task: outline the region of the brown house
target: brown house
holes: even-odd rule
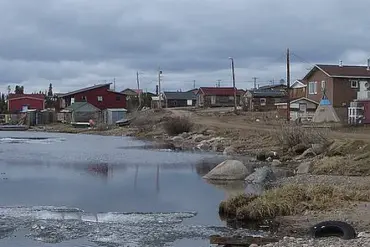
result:
[[[300,80],[296,80],[290,87],[289,94],[290,92],[290,99],[293,100],[301,98],[306,97],[307,93],[307,85],[305,84]]]
[[[199,107],[229,107],[234,106],[234,90],[236,90],[236,97],[237,103],[239,106],[241,98],[241,97],[244,93],[244,91],[231,87],[200,87],[196,94],[196,105]]]
[[[269,111],[276,110],[276,103],[280,103],[286,101],[286,91],[282,90],[263,90],[257,89],[255,90],[248,91],[245,95],[246,100],[245,103],[246,110],[251,111]]]
[[[347,119],[347,107],[350,106],[350,102],[356,99],[359,88],[360,81],[370,81],[370,66],[345,66],[341,64],[337,65],[322,65],[318,64],[313,67],[303,79],[302,81],[307,87],[307,98],[315,101],[320,102],[323,96],[324,89],[328,98],[342,121]]]

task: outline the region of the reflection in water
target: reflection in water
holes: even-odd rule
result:
[[[244,192],[246,187],[246,185],[244,181],[232,181],[214,180],[210,180],[204,179],[207,183],[212,185],[219,189],[223,190],[225,193],[226,199],[230,197],[238,195]]]

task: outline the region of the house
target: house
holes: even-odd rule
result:
[[[143,93],[143,90],[141,89],[133,89],[127,88],[122,91],[120,92],[128,96],[138,96],[138,95]]]
[[[274,84],[272,85],[267,85],[258,87],[259,90],[275,90],[286,91],[287,87],[287,85],[283,84]]]
[[[87,102],[98,108],[102,110],[109,108],[126,108],[126,95],[120,92],[116,92],[110,89],[111,82],[106,84],[100,84],[84,88],[64,94],[60,96],[61,100],[61,109],[65,108],[76,102]]]
[[[167,108],[170,107],[180,107],[195,106],[196,104],[196,95],[192,92],[173,92],[165,91],[164,93],[163,91],[164,102],[165,100],[165,105]]]
[[[234,106],[234,92],[236,89],[237,99],[237,104],[240,104],[241,96],[243,95],[243,91],[232,87],[200,87],[196,94],[197,98],[196,101],[196,105],[199,107],[229,107]]]
[[[302,98],[307,96],[307,90],[306,92],[307,85],[305,84],[300,80],[296,80],[290,87],[289,92],[291,101],[292,100]]]
[[[245,96],[245,109],[249,111],[269,111],[276,110],[276,103],[280,103],[286,101],[286,91],[282,90],[268,90],[254,89],[256,90],[251,90],[246,92],[244,98]]]
[[[193,88],[195,89],[192,89],[185,92],[191,92],[196,95],[196,93],[197,93],[199,89],[197,88]]]
[[[9,94],[8,97],[8,111],[11,113],[26,112],[30,109],[35,110],[41,110],[45,109],[45,95],[43,94]]]
[[[100,122],[102,121],[102,117],[101,110],[93,105],[87,102],[74,102],[74,103],[64,109],[59,113],[58,114],[58,121],[69,123],[87,122],[91,119],[96,122]]]
[[[295,120],[299,118],[303,120],[311,121],[312,120],[319,105],[319,103],[315,101],[309,99],[305,97],[300,98],[296,99],[290,101],[290,118],[291,120]],[[283,118],[287,116],[287,105],[286,101],[281,103],[277,103],[275,104],[277,108],[278,114]]]
[[[316,102],[320,102],[323,96],[323,92],[325,91],[328,99],[331,103],[339,117],[342,121],[347,119],[348,112],[346,108],[350,106],[350,102],[357,98],[357,93],[359,90],[359,83],[365,81],[370,81],[370,65],[368,62],[368,66],[348,66],[340,64],[338,65],[331,65],[317,64],[310,70],[302,80],[302,81],[307,87],[306,97]]]

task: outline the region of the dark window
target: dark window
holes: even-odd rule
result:
[[[82,96],[81,99],[83,101],[87,101],[87,97],[86,96]]]
[[[116,96],[116,101],[120,101],[121,99],[121,97],[120,96]]]

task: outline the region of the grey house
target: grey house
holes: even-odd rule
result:
[[[167,108],[176,107],[188,107],[195,106],[196,104],[196,96],[192,91],[186,92],[170,92],[166,91],[168,92],[163,92],[163,94],[165,105]]]

